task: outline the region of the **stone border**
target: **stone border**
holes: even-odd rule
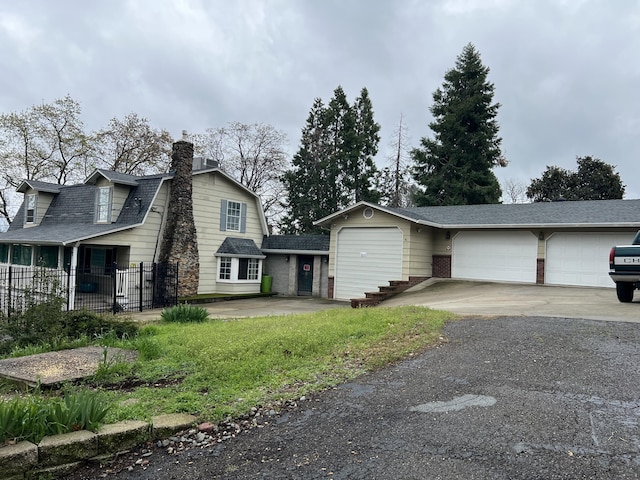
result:
[[[16,444],[0,447],[0,479],[9,479],[14,480],[29,478],[33,475],[43,474],[60,475],[78,466],[83,461],[98,457],[102,458],[125,452],[148,440],[158,440],[190,427],[196,423],[196,417],[188,414],[171,414],[153,417],[151,423],[141,421],[129,420],[102,426],[96,433],[84,430],[46,437],[37,445],[27,441],[23,441]]]

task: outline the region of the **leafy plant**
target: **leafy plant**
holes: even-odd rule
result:
[[[25,398],[19,397],[9,401],[0,403],[0,444],[12,440],[27,440],[37,444],[45,436],[86,429],[96,431],[105,418],[111,406],[92,391],[84,391],[66,395],[62,398],[52,399],[39,395],[34,395]]]
[[[189,304],[178,304],[178,305],[168,308],[163,309],[161,313],[161,319],[166,322],[189,323],[198,323],[205,322],[209,317],[207,310],[202,307],[196,306]]]

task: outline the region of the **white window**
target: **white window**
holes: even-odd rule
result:
[[[220,220],[220,231],[229,231],[245,233],[246,231],[247,203],[231,200],[223,200],[221,201]]]
[[[26,197],[25,223],[33,223],[36,221],[37,209],[37,194],[27,194]]]
[[[226,227],[227,231],[240,231],[241,213],[241,203],[233,201],[228,201],[227,206],[227,223]]]
[[[238,278],[240,280],[257,280],[259,272],[259,260],[254,258],[239,258],[238,261],[239,261]]]
[[[234,282],[258,282],[261,274],[261,260],[256,258],[220,257],[218,263],[219,267],[218,276],[219,281],[235,283]]]
[[[112,191],[111,187],[99,187],[97,192],[96,207],[96,222],[104,223],[111,221],[111,207]]]
[[[230,257],[221,257],[219,263],[220,268],[219,271],[219,280],[231,280],[232,260]]]

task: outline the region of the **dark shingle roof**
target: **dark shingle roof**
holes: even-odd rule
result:
[[[253,240],[245,238],[226,237],[216,253],[218,255],[249,257],[256,257],[263,258],[264,256]]]
[[[445,228],[478,226],[483,227],[500,227],[587,226],[640,226],[640,199],[632,200],[610,200],[547,202],[524,204],[501,204],[400,208],[377,207],[381,210],[419,222]]]
[[[96,190],[95,185],[85,184],[60,186],[59,191],[53,199],[40,224],[32,227],[24,228],[24,205],[21,206],[7,232],[0,233],[0,243],[17,242],[47,244],[67,244],[77,241],[133,227],[142,223],[163,180],[163,174],[141,177],[137,177],[136,185],[132,187],[115,222],[107,224],[94,224],[94,210]]]
[[[35,180],[24,180],[17,189],[18,192],[25,192],[29,188],[34,189],[32,190],[52,193],[58,193],[60,189],[60,185],[54,183],[46,182]]]
[[[330,239],[329,235],[273,235],[268,237],[264,237],[262,243],[262,251],[280,250],[284,252],[304,251],[317,252],[329,252]]]

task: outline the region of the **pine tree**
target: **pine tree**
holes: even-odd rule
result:
[[[333,212],[328,207],[326,191],[327,185],[326,181],[329,147],[326,126],[326,118],[325,106],[320,98],[316,98],[314,102],[302,132],[301,145],[298,151],[294,156],[292,162],[293,168],[284,173],[283,179],[288,195],[286,207],[289,213],[283,220],[281,230],[287,234],[312,233],[321,233],[321,230],[312,224],[316,220]]]
[[[421,138],[421,148],[414,149],[411,154],[414,163],[413,176],[421,188],[415,197],[418,206],[498,203],[501,195],[500,185],[492,170],[496,166],[507,166],[500,149],[501,139],[498,135],[499,127],[496,119],[499,103],[493,103],[494,85],[486,80],[490,69],[482,64],[480,55],[472,44],[467,44],[457,59],[455,68],[445,74],[443,85],[433,93],[434,102],[430,109],[434,119],[429,125],[434,134],[434,138]]]
[[[286,233],[323,233],[318,228],[313,226],[313,222],[350,205],[359,200],[377,201],[379,195],[372,185],[376,170],[373,158],[377,151],[379,125],[373,120],[373,111],[367,90],[363,89],[353,106],[349,105],[346,94],[339,85],[326,108],[320,98],[315,99],[305,126],[302,131],[301,146],[292,161],[293,168],[284,174],[283,181],[289,194],[284,206],[288,212],[280,229]]]
[[[378,171],[373,159],[378,151],[380,125],[374,120],[373,108],[367,89],[363,88],[354,103],[353,109],[355,120],[355,137],[356,143],[352,157],[353,165],[345,166],[350,173],[351,181],[348,185],[353,194],[355,202],[362,201],[368,201],[376,203],[380,200],[380,193],[372,189],[372,180]]]

